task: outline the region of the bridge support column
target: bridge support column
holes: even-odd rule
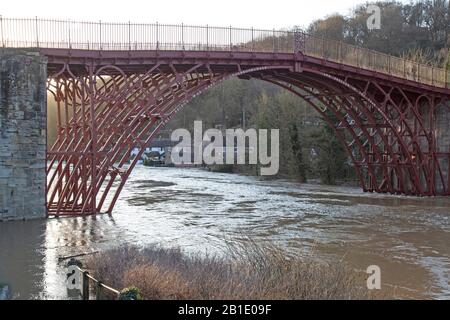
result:
[[[439,165],[440,170],[436,170],[436,176],[444,182],[436,185],[437,192],[446,195],[450,195],[450,101],[449,101],[438,104],[435,110],[435,129],[434,131],[436,143],[436,164]]]
[[[46,172],[46,114],[47,104],[46,91],[47,65],[46,58],[41,56],[36,52],[14,49],[0,49],[0,220],[10,220],[40,218],[46,217],[45,196]]]

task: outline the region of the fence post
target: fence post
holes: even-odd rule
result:
[[[406,63],[406,59],[403,59],[403,72],[405,80],[407,78]]]
[[[69,49],[72,49],[71,36],[71,21],[69,18],[68,23],[68,43]]]
[[[206,28],[206,48],[208,52],[209,50],[209,27],[207,23]]]
[[[326,38],[322,37],[322,41],[321,52],[321,58],[324,59],[325,59],[325,39]]]
[[[418,61],[417,66],[417,82],[420,82],[420,64]]]
[[[131,51],[131,23],[129,20],[128,25],[128,39],[129,47],[129,51]]]
[[[101,300],[102,284],[99,280],[97,283],[96,290],[96,300]]]
[[[83,271],[83,280],[82,285],[83,283],[82,292],[82,299],[85,300],[89,300],[89,280],[88,275],[89,275],[88,271]]]
[[[293,49],[295,54],[301,52],[304,54],[306,54],[306,35],[303,30],[297,28],[294,30],[293,37],[294,35],[293,45]]]
[[[156,22],[156,50],[159,50],[159,24],[160,23]]]
[[[273,53],[277,52],[276,51],[276,47],[275,49],[276,46],[275,37],[275,29],[273,29],[273,36],[272,34],[273,38]]]
[[[230,24],[229,31],[229,37],[230,47],[230,51],[232,51],[232,27]]]
[[[35,20],[36,36],[36,44],[39,49],[39,34],[38,23],[38,19],[36,15]]]
[[[389,54],[388,63],[388,71],[389,75],[392,75],[392,69],[391,71],[392,67],[391,57]]]
[[[431,76],[432,80],[431,80],[433,87],[435,83],[434,74],[434,67],[432,67],[431,72]]]
[[[448,73],[449,66],[447,65],[446,65],[444,77],[445,77],[444,82],[445,88],[449,88],[450,86],[450,81]],[[450,65],[450,62],[449,63]]]
[[[67,26],[68,42],[68,48],[71,49],[71,37],[70,22],[70,18],[67,22]]]
[[[251,31],[252,48],[252,52],[254,52],[254,29],[252,26]]]
[[[356,66],[359,67],[359,58],[360,52],[359,47],[355,47],[356,49]]]
[[[182,48],[183,52],[185,50],[184,39],[184,23],[181,24],[181,30],[182,44]]]
[[[0,22],[1,36],[2,46],[5,47],[4,35],[3,30],[3,18],[1,14],[0,17]]]
[[[100,35],[99,42],[99,49],[102,50],[102,23],[100,19],[99,24],[99,34],[100,32],[99,37]]]

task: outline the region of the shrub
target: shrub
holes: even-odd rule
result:
[[[95,277],[117,288],[138,286],[144,299],[174,299],[215,300],[248,299],[252,300],[329,299],[367,299],[371,298],[365,284],[365,280],[341,264],[337,265],[314,261],[310,258],[302,258],[297,255],[289,254],[277,247],[259,245],[249,241],[239,245],[230,245],[222,257],[193,254],[185,254],[178,249],[167,249],[157,246],[152,246],[142,249],[135,247],[125,247],[113,249],[92,257],[87,262]]]
[[[129,287],[127,288],[126,288],[121,291],[118,299],[121,300],[142,300],[141,290],[135,287]]]

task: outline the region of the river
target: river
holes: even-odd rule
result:
[[[419,298],[450,299],[450,198],[417,198],[363,193],[357,188],[301,184],[285,181],[270,181],[240,175],[213,173],[197,169],[153,168],[137,166],[120,197],[113,214],[82,218],[63,218],[34,221],[0,222],[0,283],[10,284],[15,299],[34,298],[61,299],[68,298],[64,282],[64,262],[57,262],[59,258],[81,253],[102,250],[124,244],[141,245],[159,243],[167,247],[178,246],[187,252],[221,253],[225,241],[238,241],[244,237],[250,237],[257,241],[270,241],[291,250],[333,263],[345,263],[354,270],[365,271],[369,265],[381,266],[382,287],[391,297],[404,299]]]

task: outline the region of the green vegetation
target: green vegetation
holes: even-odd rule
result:
[[[366,276],[347,269],[342,263],[330,264],[323,262],[315,262],[310,258],[300,258],[299,253],[291,255],[276,247],[258,245],[251,241],[246,241],[238,245],[230,245],[224,257],[192,255],[185,254],[178,249],[166,249],[156,246],[139,249],[135,247],[124,247],[110,250],[94,256],[86,263],[95,277],[116,288],[133,287],[132,294],[142,294],[143,299],[219,300],[240,299],[260,300],[313,299],[373,299],[366,287]]]
[[[448,0],[421,0],[404,3],[394,1],[380,1],[376,3],[381,9],[381,30],[371,31],[367,29],[366,22],[369,15],[366,12],[368,4],[361,5],[349,16],[335,15],[313,22],[308,29],[310,33],[327,38],[339,40],[396,56],[407,56],[414,59],[414,52],[420,52],[424,57],[423,62],[436,66],[443,67],[449,51],[450,41],[450,4]]]
[[[318,179],[327,184],[334,184],[340,181],[355,180],[354,170],[350,170],[349,158],[332,128],[322,121],[318,120],[318,114],[298,98],[284,90],[260,81],[253,80],[249,81],[234,79],[208,91],[196,99],[175,118],[170,126],[174,128],[183,127],[190,129],[194,120],[203,120],[205,126],[212,127],[219,125],[228,128],[238,127],[273,128],[280,128],[280,170],[279,177],[288,177],[303,182],[309,179]],[[313,22],[306,31],[317,36],[338,40],[394,55],[401,56],[428,64],[441,67],[450,64],[448,60],[450,41],[450,1],[436,1],[424,0],[403,4],[395,1],[379,2],[382,14],[382,30],[368,31],[366,24],[367,19],[366,4],[356,8],[350,16],[335,15]],[[250,166],[246,172],[256,174],[257,170]]]
[[[129,287],[122,290],[120,293],[118,300],[142,300],[142,296],[141,291],[140,289],[133,286],[134,287]]]
[[[316,171],[319,173],[322,184],[327,184],[334,185],[339,178],[346,176],[346,171],[347,156],[341,146],[341,142],[337,138],[333,130],[328,125],[324,125],[321,131],[311,136],[313,143],[318,146],[320,156],[317,162]]]

